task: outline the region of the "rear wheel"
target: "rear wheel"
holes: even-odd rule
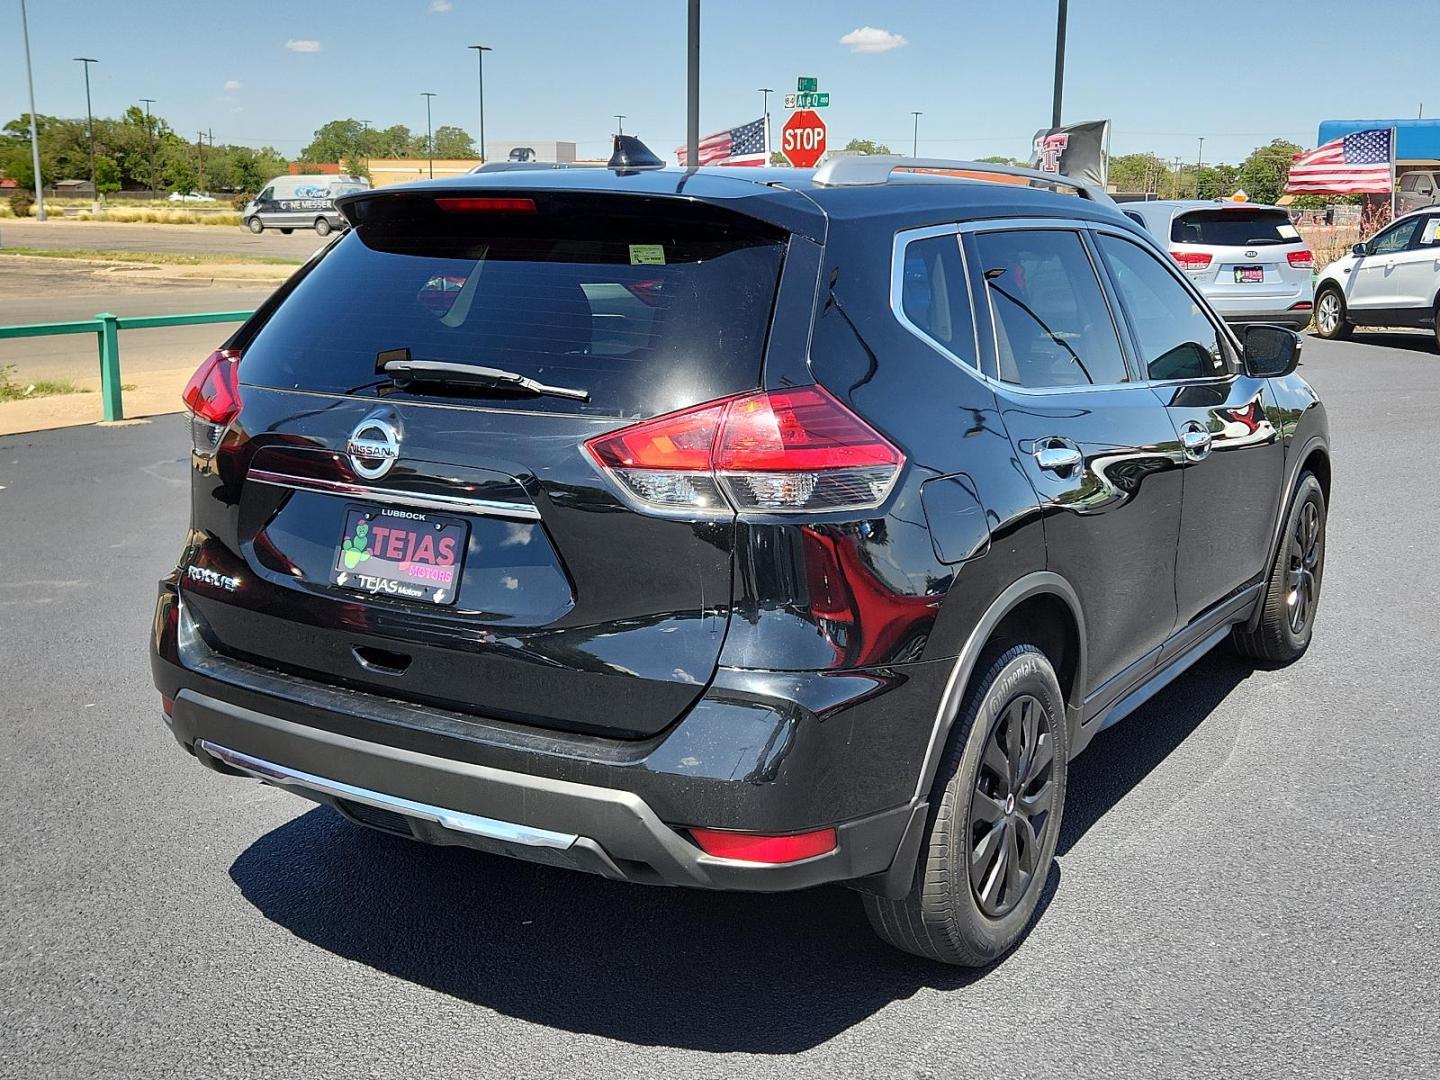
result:
[[[1438,302],[1435,310],[1432,325],[1437,346],[1440,349],[1440,302]]]
[[[258,235],[263,233],[265,227],[258,217],[252,216],[246,220],[246,226],[251,233]]]
[[[1323,576],[1325,547],[1326,505],[1323,489],[1314,475],[1307,472],[1300,478],[1266,588],[1260,620],[1254,631],[1238,625],[1232,635],[1236,648],[1245,656],[1268,663],[1287,664],[1299,658],[1307,649],[1311,639]]]
[[[1339,289],[1331,284],[1321,288],[1316,300],[1315,311],[1315,322],[1318,335],[1324,338],[1333,340],[1348,338],[1354,330],[1354,324],[1348,321],[1345,303]]]
[[[316,220],[314,228],[317,236],[322,237],[328,236],[332,232],[332,228],[327,219],[321,217]]]
[[[1024,643],[992,658],[967,692],[932,793],[929,827],[909,894],[898,901],[865,894],[865,909],[876,932],[891,945],[916,955],[954,965],[977,967],[994,962],[1017,942],[1033,916],[1053,860],[1064,802],[1068,746],[1064,701],[1054,670],[1042,650]]]

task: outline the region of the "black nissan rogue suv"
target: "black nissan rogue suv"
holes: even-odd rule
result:
[[[844,881],[860,891],[874,928],[897,947],[952,964],[984,965],[1018,941],[1052,869],[1070,761],[1091,741],[1226,637],[1245,655],[1273,664],[1297,659],[1309,645],[1321,583],[1331,469],[1325,410],[1296,370],[1299,337],[1275,326],[1230,330],[1149,236],[1084,183],[987,165],[876,157],[839,159],[817,170],[639,168],[509,171],[351,194],[338,202],[352,228],[303,266],[196,374],[186,390],[193,442],[192,520],[177,570],[162,582],[153,629],[153,671],[173,736],[205,766],[290,788],[365,826],[636,882],[771,891]]]

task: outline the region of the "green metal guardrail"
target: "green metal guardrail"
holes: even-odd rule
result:
[[[46,336],[93,333],[97,336],[104,421],[114,421],[123,419],[119,348],[119,331],[241,321],[250,317],[254,311],[230,311],[172,315],[120,317],[110,313],[99,313],[92,320],[0,326],[0,340]]]

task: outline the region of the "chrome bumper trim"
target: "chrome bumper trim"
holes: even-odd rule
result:
[[[257,483],[294,490],[344,495],[389,505],[535,521],[541,520],[541,513],[532,505],[496,500],[480,499],[379,488],[367,485],[299,476],[252,468],[246,479]]]
[[[501,842],[539,848],[567,850],[577,842],[578,836],[523,825],[456,811],[363,788],[280,765],[204,740],[197,740],[197,747],[221,762],[271,784],[287,787],[302,788],[415,818],[431,821],[445,828]]]

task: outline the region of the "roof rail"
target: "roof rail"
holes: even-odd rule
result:
[[[1113,201],[1101,186],[1060,174],[993,163],[946,159],[905,157],[896,155],[867,156],[858,155],[831,159],[815,171],[812,182],[817,186],[832,187],[881,185],[889,182],[892,173],[898,170],[939,170],[987,173],[1022,178],[1047,184],[1072,188],[1085,198],[1098,203],[1113,205]]]

